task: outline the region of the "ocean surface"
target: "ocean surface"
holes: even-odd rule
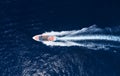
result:
[[[60,0],[0,0],[0,76],[120,76],[120,49],[115,48],[107,50],[101,49],[98,50],[90,49],[83,47],[74,46],[68,47],[52,46],[54,47],[44,45],[40,42],[34,41],[32,38],[34,35],[41,34],[45,32],[54,31],[60,31],[79,30],[85,27],[88,27],[95,24],[99,27],[105,29],[103,28],[110,27],[118,27],[120,24],[120,8],[119,2],[111,1],[97,1],[93,0],[87,1]]]

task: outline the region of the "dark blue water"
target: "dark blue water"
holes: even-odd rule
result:
[[[49,47],[41,43],[37,42],[32,39],[32,36],[43,33],[47,31],[51,31],[74,30],[78,30],[84,27],[90,26],[94,24],[95,24],[102,28],[107,27],[111,27],[115,26],[120,25],[120,15],[119,2],[111,1],[83,1],[61,0],[28,0],[0,0],[0,76],[120,76],[120,50],[118,49],[111,49],[106,51],[104,50],[91,50],[86,48],[78,47]]]

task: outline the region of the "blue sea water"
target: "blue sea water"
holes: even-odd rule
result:
[[[120,24],[120,15],[119,6],[118,2],[108,1],[110,2],[104,1],[83,1],[61,0],[57,1],[53,0],[50,1],[44,0],[0,0],[0,76],[120,76],[120,50],[118,49],[113,49],[107,50],[107,51],[103,49],[97,50],[91,50],[86,48],[78,47],[49,47],[39,42],[34,41],[32,38],[34,35],[43,33],[49,31],[61,31],[65,30],[65,31],[82,29],[84,27],[88,27],[94,24],[95,24],[102,28],[107,27],[116,26]]]

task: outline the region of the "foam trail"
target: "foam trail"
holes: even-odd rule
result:
[[[66,37],[58,38],[58,40],[69,40],[73,41],[84,40],[105,40],[112,41],[116,41],[120,42],[120,37],[118,36],[104,35],[84,35],[86,36],[82,35],[84,36],[80,36],[70,37]]]
[[[51,31],[53,32],[46,32],[42,34],[45,35],[47,34],[48,35],[53,35],[57,36],[66,35],[70,33],[70,31],[67,31],[57,32]]]
[[[44,41],[43,43],[49,46],[84,46],[84,44],[80,44],[73,42],[68,42],[70,41],[66,42],[50,42]]]
[[[87,48],[96,50],[101,49],[106,49],[104,50],[111,48],[111,47],[114,48],[120,48],[120,30],[119,30],[120,28],[118,27],[114,29],[108,28],[100,29],[102,28],[97,28],[96,25],[92,25],[94,26],[91,26],[87,28],[83,28],[80,30],[65,31],[57,32],[51,31],[53,32],[46,32],[42,34],[45,35],[52,35],[56,36],[56,41],[52,42],[53,41],[44,41],[42,42],[48,46],[65,46],[63,47],[68,46],[76,46],[85,47]]]

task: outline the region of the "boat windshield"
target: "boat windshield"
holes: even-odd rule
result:
[[[48,36],[39,36],[39,40],[42,41],[47,41]]]
[[[39,35],[39,40],[42,41],[43,40],[41,35],[40,37]]]

